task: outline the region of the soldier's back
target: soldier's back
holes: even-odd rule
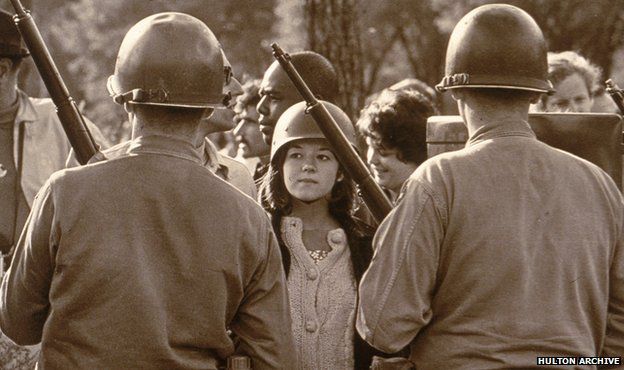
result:
[[[212,174],[190,155],[161,148],[147,149],[116,159],[57,173],[51,183],[59,241],[55,260],[57,273],[50,291],[51,308],[43,339],[43,364],[90,364],[111,367],[143,367],[210,368],[219,356],[232,351],[233,343],[226,331],[226,323],[231,321],[245,295],[245,288],[266,257],[270,226],[264,213],[257,204]]]

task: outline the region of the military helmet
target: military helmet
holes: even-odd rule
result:
[[[273,133],[270,158],[271,162],[275,159],[278,152],[287,144],[297,140],[306,139],[327,139],[320,129],[312,116],[305,111],[307,107],[306,102],[299,102],[286,110],[280,117],[277,122]],[[350,144],[356,147],[356,136],[354,127],[348,116],[341,109],[335,105],[326,101],[320,101],[325,107],[336,122]]]
[[[218,41],[210,29],[200,20],[190,15],[174,12],[166,12],[153,15],[140,21],[129,30],[123,40],[117,56],[114,75],[109,77],[107,87],[115,102],[122,104],[127,102],[141,104],[195,108],[223,108],[226,77],[231,71],[224,67],[224,55]]]
[[[29,55],[29,52],[25,45],[11,14],[5,11],[0,9],[0,57],[24,57]]]
[[[542,31],[532,17],[524,11],[514,6],[503,4],[491,4],[478,7],[464,16],[455,27],[451,35],[447,49],[446,60],[446,75],[436,87],[440,91],[457,88],[496,88],[525,90],[545,93],[554,91],[552,85],[547,78],[547,47]]]

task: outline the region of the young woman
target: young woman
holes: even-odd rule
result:
[[[305,114],[305,103],[298,103],[287,110],[279,119],[273,135],[269,168],[260,187],[261,202],[270,215],[280,243],[285,270],[287,274],[294,334],[297,350],[299,369],[333,369],[368,368],[371,355],[370,350],[359,337],[355,330],[355,319],[357,299],[357,285],[371,258],[371,238],[374,230],[353,217],[357,204],[353,182],[339,164],[327,141],[309,114]],[[355,143],[355,131],[349,119],[336,105],[324,103],[353,146]]]

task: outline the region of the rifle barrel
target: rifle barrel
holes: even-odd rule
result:
[[[25,16],[27,12],[19,0],[10,0],[18,16]]]
[[[13,17],[17,27],[29,51],[52,100],[56,106],[59,119],[80,164],[85,164],[98,151],[97,146],[85,122],[61,77],[57,68],[30,13],[26,11],[19,0],[10,0],[17,14]]]

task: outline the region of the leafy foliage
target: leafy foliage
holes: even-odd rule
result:
[[[83,108],[83,112],[99,126],[111,142],[118,142],[130,134],[126,115],[122,108],[112,102],[106,90],[106,80],[113,72],[117,52],[124,35],[131,26],[144,17],[158,12],[173,11],[188,13],[204,21],[220,40],[229,59],[233,64],[234,72],[240,77],[243,72],[255,75],[260,75],[271,60],[269,42],[273,36],[272,25],[275,21],[274,8],[275,0],[258,1],[248,0],[209,1],[201,0],[136,0],[128,1],[106,0],[32,0],[22,2],[32,10],[32,14],[66,84],[73,97]],[[46,92],[39,83],[29,87],[27,91],[36,96]],[[12,7],[7,0],[3,0],[0,5],[4,9],[12,11]]]
[[[239,0],[217,1],[195,0],[22,0],[25,6],[30,8],[42,34],[74,99],[80,103],[86,115],[99,125],[112,142],[117,142],[128,135],[129,129],[123,109],[112,102],[105,89],[106,78],[113,72],[117,50],[126,31],[137,21],[150,14],[165,11],[178,11],[192,14],[208,24],[220,40],[238,75],[248,74],[258,78],[271,61],[269,44],[275,39],[287,40],[286,49],[292,51],[310,48],[320,52],[334,62],[340,72],[344,106],[353,118],[361,107],[365,97],[404,78],[415,77],[433,86],[442,78],[447,40],[456,22],[474,7],[499,0],[400,0],[384,1],[362,0]],[[543,30],[552,51],[577,50],[603,69],[605,77],[613,77],[622,84],[620,72],[614,69],[623,64],[613,57],[624,49],[624,0],[507,0],[506,2],[521,7],[534,17]],[[25,63],[20,85],[35,97],[46,94],[32,63]],[[0,8],[12,10],[8,0],[0,0]]]
[[[501,2],[496,0],[395,0],[391,2],[377,2],[370,0],[361,0],[363,29],[367,30],[365,40],[365,54],[367,77],[367,92],[371,93],[405,77],[405,69],[399,69],[397,73],[393,73],[396,65],[409,65],[408,74],[432,85],[436,84],[443,75],[443,67],[447,41],[454,26],[461,17],[474,8],[483,4]],[[598,0],[594,1],[574,0],[509,0],[504,2],[521,7],[534,17],[542,29],[552,51],[575,50],[587,57],[603,69],[605,76],[612,75],[613,56],[624,44],[624,0]]]

